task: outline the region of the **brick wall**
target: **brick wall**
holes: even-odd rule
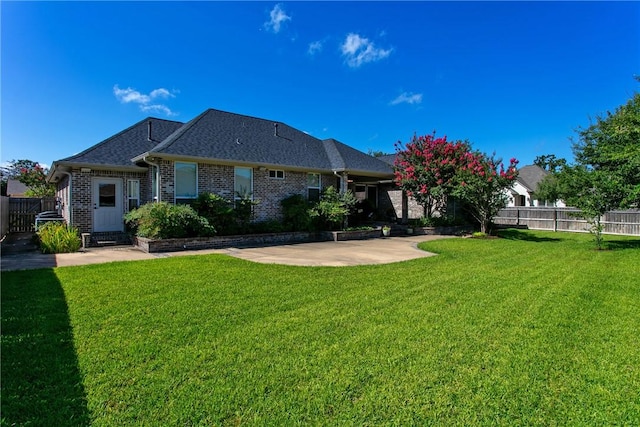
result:
[[[91,170],[91,172],[82,172],[78,169],[71,170],[72,178],[71,195],[72,225],[78,228],[79,232],[84,233],[90,233],[93,229],[93,219],[94,203],[92,191],[93,177],[114,178],[120,178],[122,181],[122,205],[125,211],[128,207],[126,189],[126,181],[129,179],[139,179],[141,188],[145,187],[148,194],[148,184],[145,185],[148,179],[148,173]],[[66,180],[58,184],[58,195],[64,195],[64,189],[67,185]],[[141,204],[146,200],[141,196]],[[67,204],[68,200],[63,203]]]

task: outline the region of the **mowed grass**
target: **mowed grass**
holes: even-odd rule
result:
[[[10,425],[275,425],[640,425],[640,239],[608,236],[608,251],[595,251],[589,235],[508,230],[500,240],[449,239],[420,244],[439,256],[386,265],[339,268],[312,268],[257,264],[221,255],[184,257],[2,274],[2,424]]]

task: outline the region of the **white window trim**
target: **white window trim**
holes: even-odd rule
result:
[[[127,180],[126,189],[127,193],[126,198],[127,201],[126,206],[127,211],[131,210],[129,208],[130,200],[135,200],[137,201],[137,205],[139,208],[141,199],[140,198],[140,180],[138,179],[129,179]],[[136,182],[137,186],[137,196],[132,198],[130,194],[129,195],[130,184],[131,184]]]
[[[273,170],[269,170],[269,178],[272,179],[284,180],[285,178],[285,172],[284,170],[280,170],[272,169]],[[274,176],[271,176],[272,171],[274,174]],[[281,176],[278,176],[280,172]]]
[[[198,183],[198,164],[194,162],[190,162],[176,161],[174,164],[174,204],[179,200],[195,200],[199,192]],[[177,164],[186,164],[195,165],[195,197],[179,197],[177,194]]]

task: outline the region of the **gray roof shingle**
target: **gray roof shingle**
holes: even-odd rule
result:
[[[236,162],[318,170],[329,170],[332,166],[321,141],[307,134],[280,122],[209,109],[188,123],[160,144],[148,151],[148,155],[166,155],[205,159],[211,161]]]
[[[60,160],[57,162],[100,165],[109,166],[133,166],[131,159],[143,152],[148,151],[175,131],[184,125],[180,122],[153,118],[149,117],[89,148],[75,155]],[[149,122],[151,122],[152,137],[153,141],[149,141]]]
[[[519,169],[518,174],[517,180],[530,191],[536,191],[539,183],[550,173],[540,167],[536,165],[528,165]]]

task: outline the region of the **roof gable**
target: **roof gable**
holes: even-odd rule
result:
[[[184,125],[183,123],[149,117],[89,148],[75,155],[60,160],[57,162],[117,166],[133,166],[131,159],[143,152],[148,151],[175,131]],[[151,139],[149,133],[149,122],[151,126]]]
[[[331,169],[331,163],[321,141],[307,134],[280,122],[209,109],[188,123],[146,154],[160,156],[164,155],[205,159],[209,161],[217,161],[312,169]]]
[[[518,174],[517,181],[519,182],[530,191],[535,191],[540,183],[549,173],[540,167],[536,165],[528,165],[523,167],[518,170]]]
[[[362,152],[351,147],[334,139],[329,139],[324,141],[326,147],[328,145],[335,147],[334,149],[340,160],[342,168],[334,168],[338,170],[345,170],[350,173],[375,173],[385,175],[393,174],[393,168],[387,163],[375,157]]]

